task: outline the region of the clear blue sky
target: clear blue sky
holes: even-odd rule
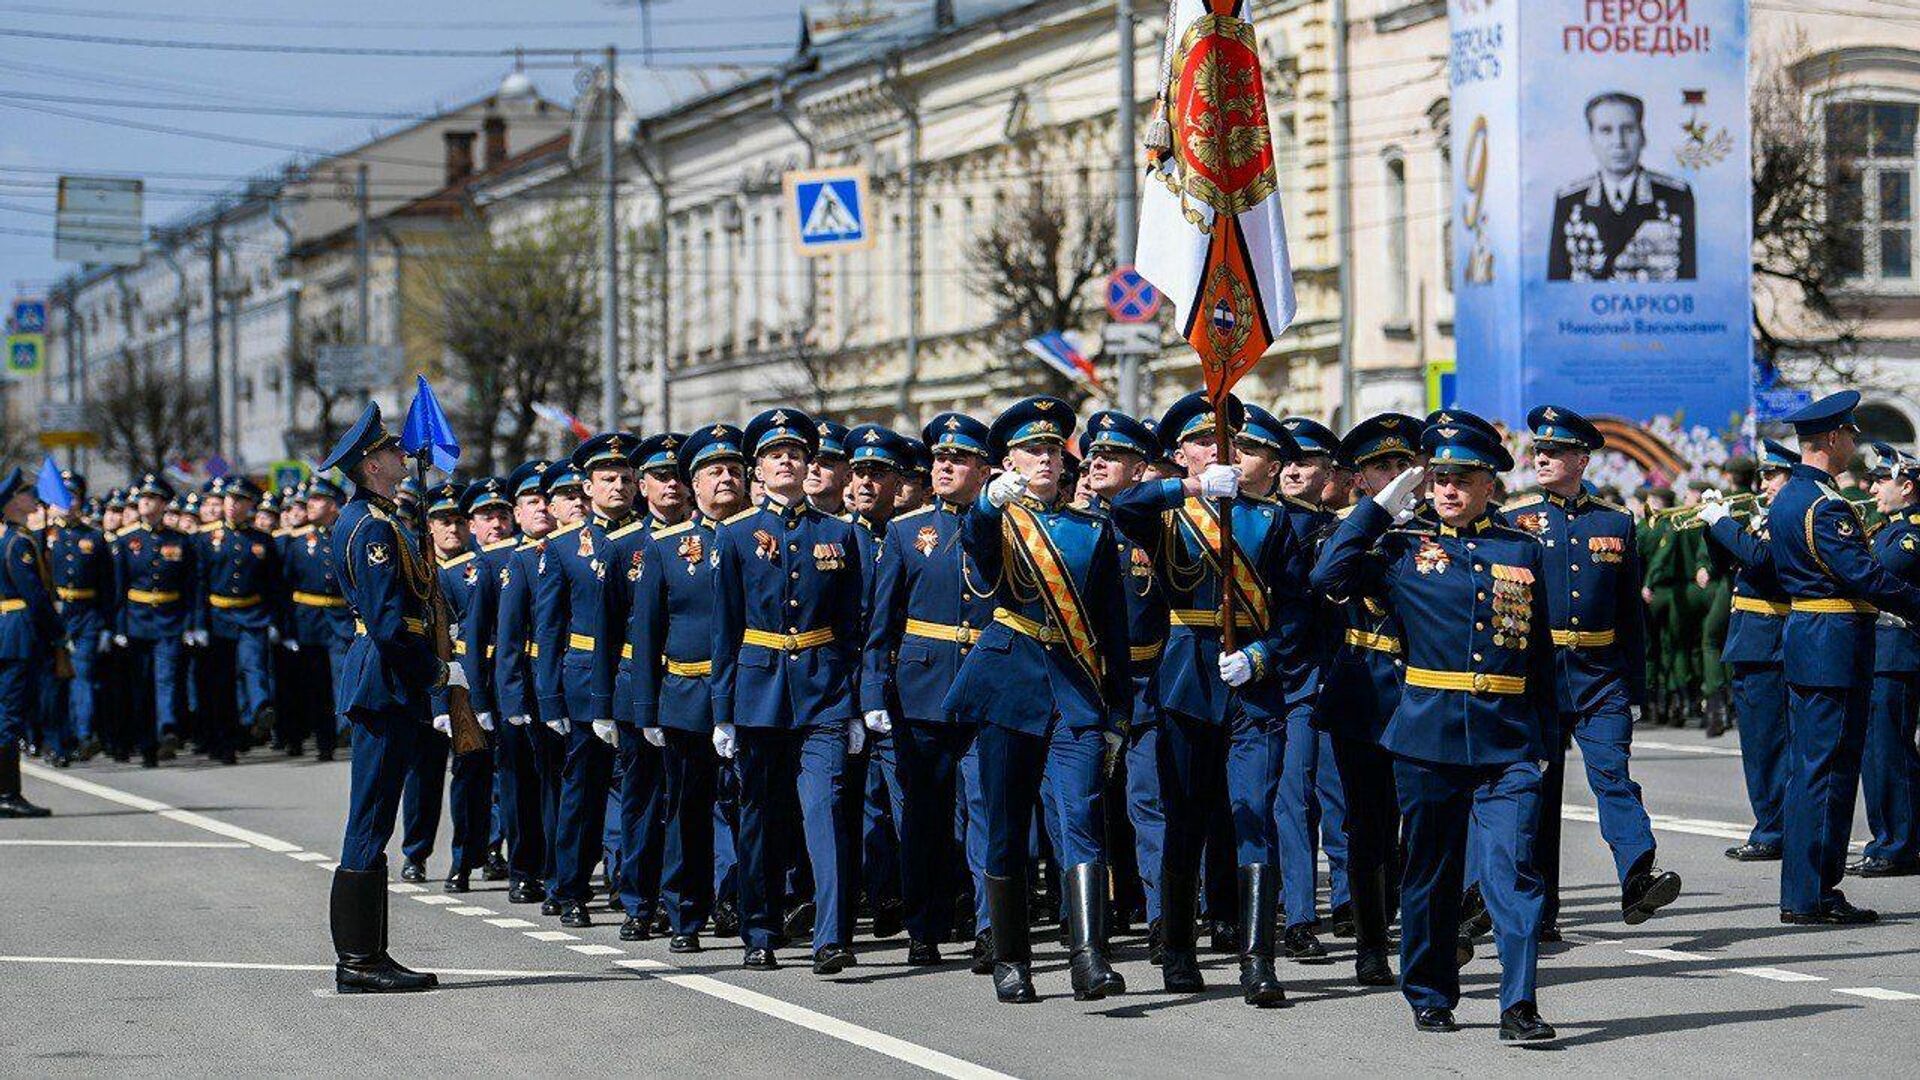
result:
[[[0,0],[0,225],[0,292],[33,294],[72,268],[52,258],[54,190],[58,174],[95,171],[148,177],[147,223],[163,224],[247,176],[276,168],[294,152],[235,140],[341,150],[405,120],[301,114],[322,110],[417,113],[475,98],[493,89],[514,62],[507,56],[440,58],[273,54],[152,47],[161,40],[417,49],[580,48],[594,54],[607,43],[621,47],[623,78],[651,107],[731,81],[742,73],[725,62],[783,60],[797,40],[801,0],[650,0],[654,68],[641,68],[641,15],[636,0],[336,0],[325,3],[251,0]],[[529,72],[548,98],[565,103],[573,98],[575,70],[537,67],[562,61],[529,59]],[[139,45],[35,39],[20,33],[133,38]],[[186,129],[220,136],[203,138],[124,125]],[[260,115],[211,109],[285,109],[297,115]],[[908,0],[877,0],[881,6],[904,5]]]

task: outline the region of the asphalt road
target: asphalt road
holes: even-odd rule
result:
[[[1497,1042],[1496,968],[1488,949],[1465,971],[1460,1034],[1417,1035],[1399,993],[1351,986],[1350,942],[1334,940],[1336,964],[1281,964],[1292,1007],[1258,1012],[1238,1002],[1232,957],[1204,957],[1214,990],[1204,997],[1168,997],[1135,938],[1117,949],[1131,992],[1103,1003],[1072,1002],[1062,950],[1051,933],[1035,933],[1037,1006],[998,1006],[987,982],[955,964],[931,972],[904,966],[904,938],[856,941],[861,964],[831,981],[813,976],[796,949],[777,973],[744,972],[735,946],[670,958],[663,941],[619,943],[613,918],[575,932],[505,900],[504,883],[480,883],[464,898],[395,884],[391,938],[402,963],[442,972],[442,989],[422,996],[336,997],[324,906],[344,809],[348,765],[274,759],[261,752],[233,769],[183,762],[154,771],[95,763],[58,772],[28,764],[26,794],[57,812],[50,820],[0,823],[0,1075],[556,1074],[564,1071],[693,1076],[1113,1076],[1504,1072],[1550,1068],[1612,1075],[1911,1074],[1910,1037],[1920,1026],[1920,878],[1851,883],[1849,898],[1881,910],[1884,922],[1868,928],[1791,928],[1777,923],[1777,865],[1729,863],[1720,850],[1743,835],[1748,820],[1734,740],[1664,732],[1642,734],[1633,762],[1656,820],[1662,863],[1687,879],[1680,901],[1639,928],[1619,921],[1617,888],[1577,769],[1569,786],[1562,944],[1542,958],[1540,1006],[1563,1036],[1548,1047],[1517,1048]]]

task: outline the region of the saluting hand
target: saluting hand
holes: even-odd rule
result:
[[[1020,473],[1009,471],[1003,473],[988,485],[987,496],[989,504],[1000,509],[1025,493],[1028,486],[1027,478]]]
[[[1230,499],[1238,496],[1242,473],[1238,467],[1221,464],[1214,464],[1206,467],[1198,478],[1198,484],[1201,496],[1211,499]]]
[[[1424,469],[1416,466],[1403,471],[1380,492],[1372,497],[1375,504],[1390,514],[1395,524],[1403,524],[1413,517],[1417,508],[1416,494],[1424,478]]]

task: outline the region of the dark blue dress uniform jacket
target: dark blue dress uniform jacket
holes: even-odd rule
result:
[[[176,638],[196,627],[199,582],[194,537],[163,526],[154,530],[143,523],[121,534],[117,548],[118,587],[122,590],[118,631],[134,639],[151,640]]]
[[[333,567],[356,621],[356,635],[348,648],[341,672],[336,674],[341,712],[425,711],[429,692],[444,685],[446,669],[428,636],[428,605],[434,571],[398,519],[395,503],[361,487],[342,510],[337,524]]]
[[[469,697],[475,711],[505,715],[498,707],[497,684],[497,626],[504,581],[520,541],[518,535],[508,537],[480,547],[476,559],[478,579],[474,601],[461,621],[459,639],[465,642],[470,655],[478,652],[483,680],[470,686]]]
[[[1875,558],[1899,579],[1910,584],[1920,583],[1920,509],[1908,508],[1895,512],[1873,537],[1872,550]],[[1896,616],[1881,615],[1876,629],[1875,672],[1906,673],[1920,672],[1920,637],[1912,626]]]
[[[1130,669],[1135,689],[1129,727],[1142,730],[1158,722],[1160,709],[1152,691],[1152,683],[1169,634],[1168,608],[1158,584],[1151,553],[1115,527],[1116,554],[1127,610]],[[1111,502],[1096,496],[1086,509],[1111,519]]]
[[[714,722],[743,726],[794,729],[840,723],[855,715],[861,649],[865,640],[862,609],[864,573],[855,526],[805,505],[784,508],[771,498],[727,520],[715,531],[717,611],[714,622],[712,694]]]
[[[1541,543],[1545,575],[1541,591],[1545,592],[1555,650],[1559,712],[1568,715],[1589,715],[1609,694],[1624,691],[1629,706],[1645,702],[1645,606],[1640,592],[1642,579],[1633,518],[1626,509],[1581,492],[1570,498],[1535,491],[1510,500],[1499,513],[1506,524],[1532,536]]]
[[[603,642],[616,649],[623,643],[624,620],[609,626],[609,592],[613,590],[615,543],[608,538],[608,523],[598,518],[573,524],[548,535],[535,569],[534,639],[542,649],[532,668],[542,718],[568,717],[581,724],[596,719],[613,719],[613,694],[618,664],[601,664],[596,655]],[[576,688],[572,700],[586,702],[588,716],[571,715],[567,688],[586,684],[584,699]],[[625,589],[624,567],[619,567],[620,587]],[[620,522],[616,529],[632,523]]]
[[[619,706],[631,700],[634,652],[628,639],[635,598],[634,591],[643,576],[644,553],[656,521],[650,515],[630,516],[618,524],[601,521],[606,543],[598,555],[602,568],[601,613],[595,637],[590,682],[596,705],[602,692],[607,695],[606,712],[596,713],[598,718],[619,720],[632,725],[631,712]]]
[[[47,555],[60,615],[71,639],[113,629],[116,598],[113,550],[99,529],[83,525],[59,526],[48,531]]]
[[[939,502],[891,520],[874,569],[860,699],[865,710],[896,700],[901,717],[921,722],[952,721],[944,701],[963,661],[991,623],[995,604],[993,581],[982,574],[960,540],[965,507]]]
[[[538,648],[533,639],[534,584],[544,551],[544,540],[527,537],[508,550],[498,573],[499,594],[494,627],[494,691],[499,713],[504,717],[529,716],[540,719],[532,667],[538,656]]]
[[[242,630],[258,631],[285,625],[282,607],[282,575],[279,547],[272,536],[251,526],[233,530],[222,526],[202,534],[201,593],[207,606],[207,628],[217,636],[232,637]]]
[[[638,564],[626,637],[632,656],[621,717],[640,727],[661,727],[692,732],[708,732],[713,725],[711,682],[715,603],[716,523],[696,513],[689,521],[650,531]]]
[[[280,539],[289,627],[294,638],[303,646],[341,647],[348,643],[354,635],[353,618],[334,572],[332,551],[336,532],[332,527],[308,525],[290,530]]]
[[[1873,558],[1866,539],[1866,526],[1855,509],[1832,485],[1832,477],[1811,465],[1796,464],[1768,512],[1774,566],[1792,605],[1782,636],[1786,680],[1799,686],[1841,688],[1856,684],[1860,657],[1872,654],[1875,631],[1875,604],[1911,621],[1920,618],[1920,591],[1902,581]]]
[[[1544,548],[1528,534],[1506,527],[1488,515],[1461,529],[1417,519],[1395,530],[1389,513],[1365,499],[1335,528],[1311,576],[1314,590],[1332,596],[1375,596],[1397,619],[1404,633],[1405,684],[1379,743],[1395,755],[1430,763],[1476,766],[1545,759],[1547,733],[1557,728],[1558,703],[1546,600],[1539,584],[1545,580]],[[1422,686],[1422,682],[1449,681],[1461,688]],[[1518,687],[1521,693],[1493,692]]]
[[[453,624],[452,644],[455,662],[461,665],[469,684],[469,701],[476,713],[490,710],[484,707],[471,688],[487,686],[489,682],[486,647],[471,636],[482,595],[498,587],[496,582],[484,577],[479,549],[475,548],[451,557],[438,558],[437,565],[441,594],[445,598]],[[443,688],[432,694],[432,710],[436,716],[446,713],[450,706]]]
[[[1005,516],[981,495],[962,521],[962,542],[983,577],[996,583],[996,616],[964,663],[944,703],[960,722],[989,723],[1030,735],[1045,735],[1056,719],[1070,729],[1121,730],[1127,723],[1132,704],[1126,603],[1121,591],[1113,523],[1103,516],[1068,506],[1049,507],[1029,498],[1020,503],[1032,511],[1061,559],[1090,632],[1098,661],[1098,682],[1091,681],[1064,643],[1044,641],[1007,625],[1014,622],[1059,633],[1038,582],[1031,579],[1009,549],[1012,543],[1003,534]]]
[[[67,640],[49,586],[48,572],[39,543],[29,532],[15,526],[0,524],[0,601],[0,660],[17,661],[43,659],[52,647]]]
[[[1396,619],[1379,596],[1322,595],[1321,611],[1330,625],[1329,658],[1322,679],[1313,720],[1315,727],[1343,738],[1378,744],[1398,702],[1404,671],[1405,635]],[[1322,547],[1339,521],[1352,514],[1350,508],[1331,520],[1318,539]],[[1375,550],[1362,558],[1378,561],[1384,557]],[[1380,576],[1377,567],[1365,573],[1370,580]]]
[[[1233,506],[1234,542],[1268,593],[1269,625],[1254,626],[1246,604],[1237,603],[1236,622],[1245,631],[1236,642],[1254,663],[1254,679],[1239,688],[1228,688],[1217,672],[1222,637],[1217,624],[1223,576],[1212,567],[1213,547],[1199,535],[1182,508],[1213,518],[1213,501],[1187,498],[1178,479],[1139,484],[1116,497],[1111,512],[1118,528],[1149,553],[1172,623],[1151,690],[1162,709],[1214,723],[1225,723],[1230,702],[1238,698],[1256,719],[1282,718],[1290,706],[1311,698],[1318,681],[1300,547],[1307,538],[1294,535],[1286,506],[1242,495]]]
[[[1757,516],[1746,525],[1730,517],[1714,523],[1708,530],[1709,537],[1738,563],[1733,585],[1733,604],[1722,658],[1726,663],[1778,664],[1782,662],[1781,636],[1789,603],[1773,566],[1769,529],[1765,518]]]

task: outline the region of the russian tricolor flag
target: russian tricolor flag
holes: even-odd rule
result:
[[[1050,332],[1028,340],[1024,344],[1025,350],[1068,378],[1092,391],[1099,392],[1101,388],[1095,365],[1060,332]]]

